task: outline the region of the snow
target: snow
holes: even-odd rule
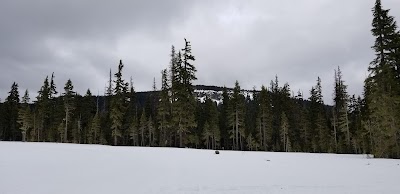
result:
[[[0,142],[0,194],[77,194],[142,193],[243,193],[247,194],[258,193],[302,193],[306,194],[317,193],[368,193],[400,193],[400,160],[386,159],[368,159],[362,155],[309,154],[303,153],[245,152],[239,151],[220,151],[219,155],[215,154],[213,150],[204,150],[169,148],[125,147],[119,147],[96,145],[84,145],[49,143]]]
[[[222,98],[223,91],[205,90],[194,90],[194,92],[196,95],[198,100],[202,103],[204,103],[207,97],[208,98],[209,98],[218,105],[222,103],[223,103],[223,96]],[[253,99],[253,93],[252,91],[242,90],[241,93],[244,97],[248,97],[247,96],[251,99]],[[232,90],[228,90],[228,94],[232,96],[233,92]]]

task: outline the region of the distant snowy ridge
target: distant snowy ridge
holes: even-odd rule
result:
[[[215,87],[218,88],[214,90],[212,89],[196,89],[200,86],[195,86],[196,88],[194,91],[195,94],[198,100],[203,103],[205,102],[206,98],[210,98],[212,101],[218,103],[216,104],[220,104],[223,102],[223,98],[222,96],[223,92],[221,88],[220,90],[220,87]],[[248,97],[251,99],[253,99],[253,91],[246,90],[242,90],[241,93],[242,94],[246,97]],[[233,91],[232,89],[228,88],[227,87],[228,94],[231,95],[232,95]],[[211,87],[213,86],[209,86],[207,87]]]

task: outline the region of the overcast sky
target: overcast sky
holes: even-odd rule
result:
[[[197,75],[198,79],[194,84],[225,86],[232,87],[236,79],[244,89],[260,88],[262,84],[269,85],[270,80],[277,74],[281,83],[288,82],[293,91],[302,90],[308,98],[310,89],[315,83],[318,75],[322,78],[324,101],[331,104],[334,70],[337,66],[341,67],[350,94],[361,94],[364,80],[367,75],[367,66],[375,56],[371,49],[374,39],[370,33],[372,16],[371,10],[376,0],[291,0],[283,1],[261,0],[255,1],[227,0],[175,1],[169,0],[143,1],[53,0],[0,0],[0,97],[3,102],[13,81],[19,83],[21,96],[27,87],[30,91],[32,100],[36,97],[45,77],[54,72],[58,92],[62,92],[65,83],[69,77],[78,92],[83,94],[89,87],[94,94],[103,93],[110,67],[114,72],[121,58],[125,66],[123,74],[127,82],[132,75],[136,91],[150,90],[155,76],[159,87],[160,71],[168,65],[171,44],[182,49],[185,37],[192,42],[193,53],[196,58]],[[384,8],[391,8],[391,13],[399,22],[400,14],[400,0],[382,0]]]

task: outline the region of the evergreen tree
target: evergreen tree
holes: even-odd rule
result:
[[[98,110],[92,120],[90,127],[90,129],[88,135],[89,143],[97,144],[101,142],[99,138],[102,138],[99,135],[101,129],[100,122],[100,118]]]
[[[34,115],[34,131],[36,131],[35,137],[36,136],[37,136],[36,140],[39,141],[45,141],[45,137],[46,137],[48,132],[50,129],[51,106],[50,97],[50,85],[48,80],[48,76],[47,76],[44,81],[43,85],[38,92],[37,101],[37,107],[36,111]]]
[[[308,129],[312,135],[309,140],[311,143],[311,148],[313,152],[325,152],[332,151],[331,142],[331,133],[329,128],[327,124],[326,115],[324,107],[323,97],[322,94],[321,79],[318,77],[316,86],[312,87],[310,94],[311,95],[309,99],[310,101],[310,105],[308,113],[309,121],[310,125]]]
[[[177,128],[177,132],[179,135],[179,147],[184,147],[186,140],[186,134],[192,132],[190,131],[196,127],[195,117],[196,101],[194,95],[193,85],[193,81],[197,79],[195,75],[196,69],[193,63],[195,59],[191,52],[191,46],[190,42],[185,39],[185,47],[183,50],[182,48],[183,54],[180,51],[176,56],[172,56],[171,62],[172,70],[172,98],[173,96],[172,105],[172,121],[173,125]],[[174,53],[174,50],[171,52]]]
[[[258,113],[258,134],[260,145],[266,152],[268,149],[268,138],[271,138],[272,131],[271,120],[271,113],[270,100],[268,97],[268,92],[267,90],[263,85],[259,96],[259,109],[260,109]]]
[[[140,143],[141,146],[146,146],[146,136],[148,124],[147,122],[145,109],[143,109],[142,112],[140,119],[140,128],[139,126],[140,134],[141,134],[140,137],[141,140]]]
[[[215,103],[209,98],[208,97],[205,101],[206,119],[204,120],[206,120],[204,128],[203,137],[205,140],[207,137],[207,144],[206,142],[207,149],[216,149],[219,145],[221,136],[220,135],[220,129],[218,125],[219,121],[219,115],[217,107]]]
[[[5,116],[4,103],[1,102],[1,98],[0,101],[0,140],[3,140],[4,139],[5,127]]]
[[[211,147],[212,130],[208,121],[207,121],[204,126],[204,128],[202,136],[202,140],[204,140],[204,143],[207,149],[210,149]]]
[[[81,140],[82,138],[83,143],[88,143],[89,137],[87,136],[94,135],[90,134],[91,132],[91,124],[93,120],[94,115],[97,113],[97,104],[96,99],[92,94],[92,93],[89,88],[81,100],[80,99],[76,100],[81,103],[78,104],[82,104],[80,106],[81,117],[82,133]],[[96,135],[98,135],[100,131],[96,131]],[[92,136],[92,144],[93,142],[94,136],[93,138]]]
[[[350,152],[351,143],[350,136],[349,122],[348,115],[348,107],[349,97],[347,93],[347,85],[344,84],[340,67],[335,71],[335,79],[334,100],[333,119],[334,135],[336,151],[338,151],[338,138],[340,142],[345,142],[345,146],[341,150],[341,152]]]
[[[221,134],[221,146],[228,149],[230,147],[230,143],[229,138],[230,139],[228,130],[229,131],[230,130],[228,116],[229,115],[230,99],[227,88],[225,87],[223,88],[222,99],[222,104],[220,104],[219,124],[219,126]]]
[[[165,146],[169,144],[171,142],[168,142],[167,137],[168,132],[170,125],[170,120],[169,122],[170,116],[171,105],[169,93],[170,87],[168,81],[167,70],[165,69],[161,72],[162,74],[162,85],[157,112],[158,129],[160,133],[159,138],[160,146]]]
[[[247,149],[251,151],[256,150],[258,149],[258,145],[254,138],[253,137],[251,133],[247,136],[246,143],[247,141]]]
[[[136,117],[133,117],[129,127],[129,133],[131,141],[132,139],[132,144],[133,146],[137,146],[140,145],[138,139],[139,134],[138,131],[138,126]]]
[[[22,141],[26,141],[28,132],[32,127],[32,123],[31,110],[29,104],[29,99],[30,101],[28,89],[26,90],[23,97],[22,98],[22,102],[21,107],[19,111],[19,115],[18,122],[20,125],[22,137]]]
[[[237,150],[242,149],[242,143],[241,138],[244,134],[240,132],[243,132],[242,128],[244,128],[244,97],[242,93],[241,95],[241,91],[240,86],[238,81],[236,81],[232,96],[230,109],[229,114],[229,122],[232,129],[230,132],[231,136],[229,137],[232,139],[233,143],[233,149]]]
[[[68,124],[71,120],[70,117],[75,108],[75,104],[74,100],[75,92],[73,91],[73,87],[72,82],[69,78],[65,85],[64,90],[63,97],[64,101],[65,115],[65,126],[63,138],[63,142],[68,142]]]
[[[281,138],[283,143],[283,147],[285,152],[290,152],[291,150],[291,141],[289,137],[289,124],[288,119],[285,113],[283,112],[281,116]]]
[[[400,92],[399,85],[398,66],[400,59],[398,56],[399,46],[399,34],[396,23],[393,17],[389,15],[389,10],[382,9],[381,1],[377,0],[373,9],[374,18],[372,24],[372,33],[376,38],[373,48],[376,54],[376,58],[370,63],[369,69],[370,75],[365,81],[365,96],[368,106],[368,117],[366,123],[369,123],[371,131],[373,143],[373,153],[378,157],[400,157],[399,135],[400,133],[400,115],[398,110],[400,109],[400,100],[399,96]]]
[[[128,85],[122,78],[122,70],[124,66],[122,62],[122,60],[121,59],[118,68],[118,72],[114,74],[116,80],[114,81],[115,85],[114,91],[114,95],[112,98],[110,117],[112,123],[111,125],[112,133],[111,135],[113,138],[114,145],[117,145],[118,141],[118,138],[122,136],[121,132],[121,128],[122,128],[125,109],[126,105],[126,100],[127,102],[126,96]]]
[[[129,103],[126,114],[125,115],[125,122],[124,122],[126,126],[123,128],[127,128],[125,131],[125,136],[127,136],[127,140],[128,139],[132,140],[132,145],[139,145],[138,142],[138,125],[137,127],[138,121],[138,107],[136,99],[136,93],[134,89],[133,82],[131,76],[130,85],[130,90],[128,95],[129,99]]]
[[[5,112],[8,113],[4,115],[6,124],[5,123],[5,128],[3,136],[5,140],[8,140],[15,141],[20,139],[20,135],[21,133],[19,129],[18,119],[19,113],[19,104],[20,100],[19,97],[18,84],[14,82],[11,87],[11,89],[8,96],[5,101],[4,105],[5,107]]]
[[[47,141],[55,141],[57,133],[55,129],[60,121],[57,120],[61,120],[63,116],[64,115],[60,112],[64,112],[60,106],[59,99],[55,98],[58,93],[56,90],[55,80],[54,72],[53,72],[50,80],[49,91],[49,111],[50,111],[48,123],[49,127],[48,128],[46,137]]]
[[[155,134],[155,130],[152,117],[150,114],[148,121],[147,122],[147,127],[149,139],[149,144],[150,148],[151,146],[155,146],[155,139],[156,141]]]

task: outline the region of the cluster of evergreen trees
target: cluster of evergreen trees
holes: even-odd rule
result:
[[[317,77],[316,84],[311,89],[309,98],[304,100],[302,92],[293,95],[288,84],[280,86],[277,76],[268,87],[262,86],[260,91],[254,89],[251,95],[244,95],[237,81],[233,89],[223,88],[223,102],[218,104],[207,98],[203,103],[195,98],[193,83],[196,78],[195,58],[191,51],[191,43],[185,39],[185,47],[177,52],[172,45],[170,67],[161,71],[161,90],[156,90],[155,83],[144,104],[137,100],[133,85],[122,79],[122,73],[124,65],[121,60],[113,77],[111,73],[106,96],[93,96],[89,89],[83,97],[76,93],[71,80],[67,81],[62,92],[59,96],[54,81],[54,75],[46,77],[34,103],[30,103],[29,94],[26,90],[20,102],[18,83],[13,83],[8,96],[4,103],[0,103],[0,139],[15,141],[38,141],[120,145],[185,147],[217,149],[280,151],[348,153],[371,153],[378,157],[400,158],[400,35],[393,17],[389,15],[389,11],[382,8],[380,0],[377,0],[373,10],[374,17],[372,33],[376,38],[374,49],[377,57],[369,66],[369,75],[365,82],[363,97],[348,94],[346,85],[339,67],[334,71],[333,107],[325,105],[322,94],[321,79]]]

